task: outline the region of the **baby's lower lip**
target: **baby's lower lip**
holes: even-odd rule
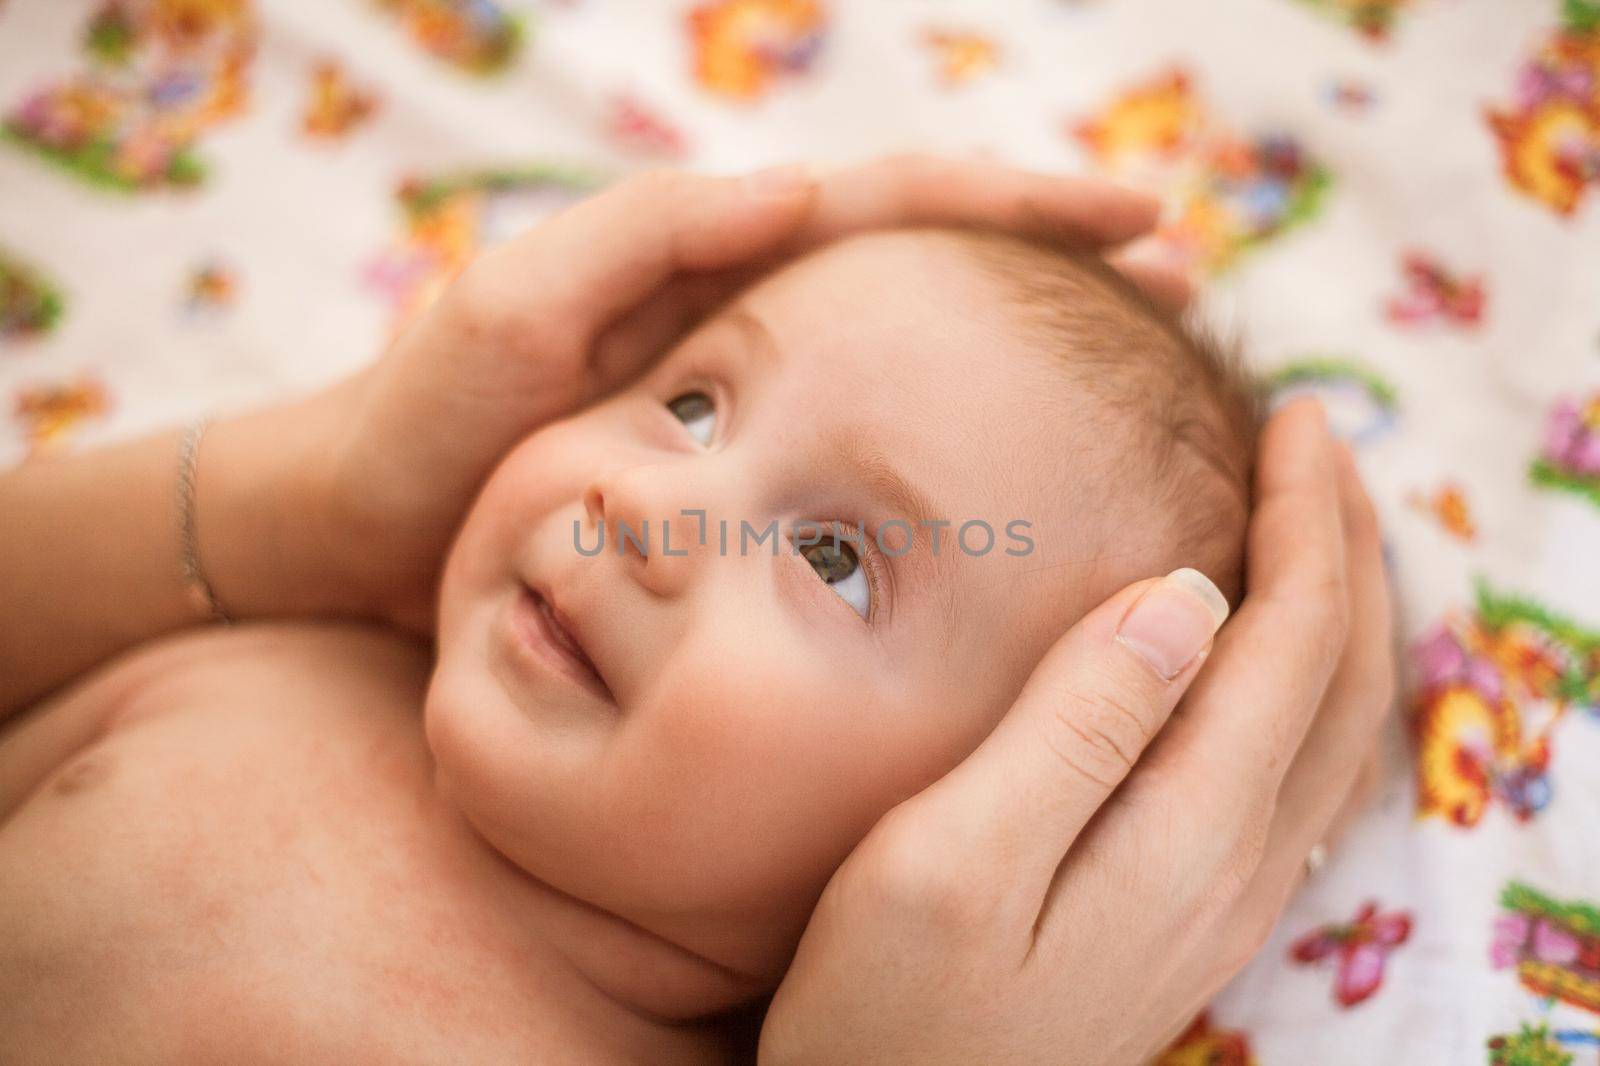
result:
[[[611,700],[611,694],[592,665],[570,636],[555,622],[541,596],[526,586],[522,586],[512,607],[511,618],[512,627],[522,643],[542,660],[607,700]]]

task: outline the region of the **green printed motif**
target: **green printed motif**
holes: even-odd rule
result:
[[[16,339],[40,336],[53,330],[63,314],[64,302],[59,292],[34,269],[0,250],[0,338]]]

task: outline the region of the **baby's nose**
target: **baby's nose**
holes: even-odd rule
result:
[[[674,495],[662,470],[648,466],[612,472],[596,479],[584,490],[583,501],[589,519],[602,533],[604,551],[622,555],[630,571],[643,584],[663,596],[678,591],[688,579],[693,557],[701,546],[702,520],[695,514],[683,515],[681,507],[673,504]]]
[[[605,510],[605,497],[604,492],[598,483],[591,483],[585,490],[583,494],[583,502],[589,522],[598,528],[603,527],[606,519]]]

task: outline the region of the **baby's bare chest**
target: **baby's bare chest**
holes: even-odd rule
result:
[[[495,888],[433,790],[420,721],[421,684],[396,683],[395,670],[420,683],[426,674],[384,657],[382,683],[363,683],[358,669],[330,669],[327,648],[299,662],[281,646],[264,655],[242,645],[231,655],[206,657],[189,677],[168,675],[117,727],[58,767],[0,829],[0,1062],[515,1062],[554,1041],[576,1056],[583,1042],[563,1020],[564,971],[496,919]],[[359,643],[341,650],[347,655],[374,650]]]

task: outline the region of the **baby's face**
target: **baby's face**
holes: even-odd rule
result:
[[[1139,558],[1103,550],[1118,521],[1109,489],[1118,464],[1059,372],[1025,345],[990,285],[945,238],[906,233],[865,236],[820,252],[770,277],[697,329],[629,389],[530,435],[503,460],[466,520],[450,556],[441,592],[438,663],[425,712],[441,785],[487,839],[535,877],[741,972],[779,976],[830,873],[883,813],[954,767],[993,727],[1050,643],[1088,608],[1142,573]],[[555,604],[604,683],[584,683],[527,634],[539,631],[533,588]],[[865,525],[863,546],[803,545],[808,523],[837,521],[845,533]],[[618,536],[621,525],[649,535],[646,552]],[[936,555],[929,520],[947,520]]]

